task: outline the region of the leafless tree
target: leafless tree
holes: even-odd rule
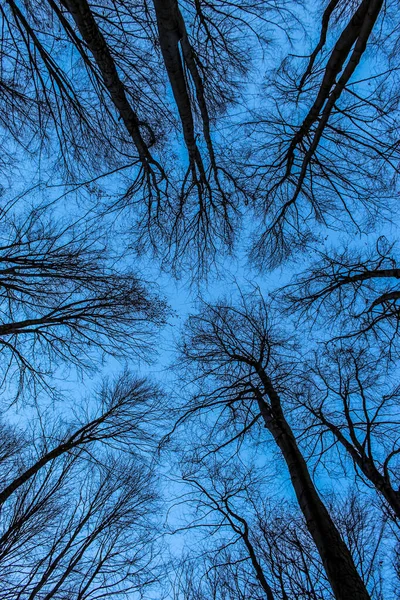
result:
[[[185,504],[191,506],[187,525],[177,531],[186,531],[188,548],[180,567],[175,567],[175,589],[186,586],[183,596],[189,588],[194,598],[202,597],[213,582],[217,598],[244,598],[250,596],[261,600],[266,598],[284,600],[303,598],[316,600],[334,598],[318,553],[303,518],[294,503],[278,500],[272,482],[264,481],[259,468],[250,469],[241,459],[226,463],[225,459],[190,464],[185,460],[183,480],[190,486],[184,497]],[[382,559],[385,554],[385,522],[379,519],[370,521],[371,512],[367,502],[362,503],[355,493],[350,492],[340,499],[330,503],[330,509],[343,537],[356,557],[357,567],[368,581],[372,597],[382,598]]]
[[[338,459],[346,464],[343,454],[351,460],[358,475],[370,486],[374,488],[383,502],[383,508],[395,519],[400,518],[399,501],[399,472],[398,457],[400,452],[398,429],[398,385],[393,384],[393,372],[388,375],[372,352],[362,348],[348,348],[340,346],[318,355],[314,354],[306,365],[306,383],[299,385],[297,394],[299,405],[304,407],[311,417],[311,421],[304,420],[304,435],[307,445],[324,464],[326,469],[334,470],[337,463],[332,453],[336,450]]]
[[[132,204],[136,210],[131,229],[139,246],[163,247],[162,255],[173,262],[184,260],[193,252],[202,273],[208,256],[215,258],[217,252],[232,247],[245,193],[229,157],[228,139],[219,123],[223,116],[229,121],[229,108],[239,105],[243,79],[251,66],[251,55],[265,46],[270,30],[279,28],[291,13],[287,2],[226,2],[206,3],[189,0],[167,4],[155,2],[136,3],[107,0],[99,5],[74,0],[18,3],[11,0],[2,7],[4,53],[7,57],[1,106],[3,126],[12,133],[16,143],[33,149],[35,144],[54,149],[70,183],[98,180],[106,174],[118,172],[127,174],[125,191],[118,202],[111,203],[114,208]],[[187,153],[185,159],[175,150],[177,137],[182,137]],[[172,87],[173,102],[166,92],[166,86]],[[10,112],[15,116],[11,123],[5,116]],[[165,161],[166,151],[174,159]]]
[[[398,302],[399,296],[398,282],[400,271],[397,267],[397,243],[388,241],[385,237],[379,237],[372,248],[362,251],[350,247],[344,249],[321,253],[318,261],[313,262],[306,271],[296,276],[292,282],[278,292],[279,302],[284,303],[289,312],[296,312],[310,323],[330,325],[331,336],[335,339],[349,339],[352,343],[377,341],[387,356],[395,356],[397,352],[397,344],[399,320]]]
[[[295,379],[297,360],[292,341],[270,323],[266,304],[256,295],[255,299],[243,297],[239,304],[233,306],[223,302],[215,305],[205,305],[202,311],[189,319],[182,347],[182,361],[187,365],[191,378],[203,383],[205,391],[194,398],[192,406],[186,413],[215,410],[220,422],[225,414],[227,419],[240,419],[243,424],[243,414],[260,415],[265,427],[279,450],[288,470],[295,495],[317,549],[336,598],[345,598],[352,594],[360,598],[369,598],[369,593],[355,566],[353,558],[317,489],[290,423],[291,381]]]
[[[99,415],[78,428],[76,424],[58,428],[52,436],[45,430],[40,437],[36,430],[30,435],[5,430],[6,450],[2,455],[0,467],[2,485],[1,506],[0,571],[4,598],[56,598],[64,596],[81,598],[124,597],[129,593],[141,595],[156,578],[156,516],[157,498],[154,473],[150,465],[150,451],[154,446],[155,427],[160,427],[157,391],[126,374],[112,385],[103,386],[95,407],[90,403],[91,411]],[[57,438],[62,440],[51,449]]]
[[[127,174],[125,193],[112,206],[134,205],[135,212],[131,229],[140,248],[161,249],[165,264],[187,264],[204,274],[208,259],[232,248],[249,202],[258,213],[253,257],[258,264],[274,264],[319,237],[320,225],[335,229],[345,221],[361,229],[372,218],[385,218],[396,195],[398,153],[396,121],[399,102],[398,87],[396,2],[364,0],[349,5],[335,0],[322,7],[319,39],[306,57],[289,47],[304,28],[300,3],[286,1],[208,2],[191,0],[137,3],[106,0],[97,5],[71,0],[20,3],[10,0],[2,6],[4,67],[1,103],[3,126],[21,146],[33,149],[37,137],[56,150],[67,170],[80,172],[63,178],[71,183],[94,181],[109,173]],[[244,108],[240,117],[234,116],[248,90],[248,73],[266,71],[267,84],[262,90],[265,101]],[[285,34],[290,52],[278,68],[270,67],[263,54],[272,32],[281,41]],[[374,51],[380,59],[371,62],[371,73],[364,77],[363,64]],[[184,152],[176,151],[176,137],[183,141]],[[166,151],[174,159],[165,161]],[[5,119],[9,111],[14,119]]]
[[[144,355],[150,350],[152,333],[165,321],[166,303],[149,289],[130,269],[119,266],[107,248],[108,242],[97,226],[92,230],[83,224],[57,223],[46,214],[47,210],[33,209],[17,214],[10,209],[1,215],[0,276],[1,280],[0,301],[1,318],[0,331],[0,344],[3,360],[2,372],[3,382],[9,382],[12,375],[17,374],[21,391],[26,378],[44,380],[58,366],[74,365],[80,369],[88,368],[96,358],[94,350],[117,356]]]
[[[252,585],[260,588],[259,593],[268,600],[273,600],[275,596],[269,580],[271,576],[266,576],[262,565],[257,555],[253,542],[250,528],[245,518],[238,514],[230,499],[246,491],[250,481],[241,481],[238,489],[232,489],[232,480],[219,482],[225,488],[222,492],[216,489],[215,481],[218,477],[218,473],[213,473],[214,477],[212,481],[213,486],[206,487],[200,479],[191,473],[184,474],[184,481],[190,484],[194,490],[194,495],[199,494],[201,499],[197,499],[195,527],[200,526],[202,513],[207,518],[217,513],[219,517],[213,525],[209,527],[210,532],[229,527],[237,539],[224,541],[221,548],[214,552],[218,555],[219,561],[231,567],[238,563],[248,561],[253,569],[258,586]],[[239,539],[242,543],[243,556],[234,557],[233,547]],[[257,590],[252,593],[257,595]]]
[[[273,266],[318,241],[327,229],[363,231],[375,221],[391,217],[391,206],[396,197],[398,174],[398,150],[395,133],[399,107],[398,85],[398,65],[394,54],[398,44],[398,29],[394,23],[397,3],[368,0],[348,3],[333,0],[320,6],[321,18],[317,40],[305,57],[303,38],[299,47],[288,51],[280,66],[267,74],[264,103],[249,116],[244,134],[251,141],[248,157],[257,210],[263,217],[253,244],[252,257],[259,266]]]
[[[152,536],[148,511],[154,504],[155,497],[149,472],[141,465],[104,455],[107,466],[94,465],[70,456],[60,464],[53,463],[50,468],[16,492],[17,496],[2,507],[2,526],[0,568],[2,576],[2,592],[5,598],[50,598],[63,596],[82,598],[102,598],[106,592],[109,597],[126,597],[126,593],[138,591],[138,597],[155,578],[151,572]]]
[[[140,455],[155,448],[155,438],[165,419],[161,407],[161,395],[158,389],[143,380],[137,379],[126,371],[116,381],[103,383],[96,399],[90,401],[84,411],[84,398],[77,401],[77,423],[56,424],[54,433],[48,427],[39,444],[40,437],[38,432],[34,431],[31,443],[5,426],[2,435],[4,440],[2,456],[2,488],[0,492],[0,507],[13,494],[49,465],[65,455],[87,453],[87,460],[96,458],[96,446],[106,446],[117,447],[133,456]],[[37,455],[32,457],[30,453],[24,457],[33,445]]]
[[[0,140],[0,352],[1,435],[0,450],[0,575],[6,599],[144,597],[154,582],[159,592],[190,600],[295,599],[382,600],[385,593],[381,557],[399,541],[398,343],[399,297],[396,241],[380,237],[371,250],[337,241],[337,230],[361,235],[395,220],[399,166],[399,11],[395,0],[330,0],[316,4],[294,0],[99,0],[4,0],[0,7]],[[168,439],[179,443],[185,482],[192,495],[181,500],[196,507],[198,520],[187,531],[206,531],[210,539],[165,568],[174,585],[168,592],[159,577],[155,537],[161,536],[152,450],[167,420],[176,414],[175,400],[129,372],[86,398],[73,390],[74,408],[56,404],[59,377],[94,374],[104,357],[150,360],[155,353],[154,334],[167,319],[169,309],[159,293],[132,268],[133,256],[157,260],[145,269],[194,279],[198,285],[228,260],[238,247],[261,272],[294,257],[305,264],[286,288],[276,291],[268,305],[256,290],[234,302],[200,303],[200,312],[186,323],[179,361],[179,389],[184,405]],[[267,457],[284,489],[252,478],[251,457],[257,457],[255,471],[265,471]],[[15,426],[12,411],[25,409],[30,427]],[[332,252],[322,249],[329,236],[336,245]],[[337,480],[344,499],[331,491]]]

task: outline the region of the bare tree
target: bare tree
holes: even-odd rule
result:
[[[0,299],[1,321],[0,330],[3,365],[2,369],[3,381],[9,381],[12,374],[17,373],[21,390],[25,378],[44,379],[59,365],[74,365],[80,369],[88,368],[96,358],[95,350],[116,356],[126,356],[131,353],[143,356],[151,349],[150,336],[164,321],[166,314],[166,303],[147,288],[131,270],[119,266],[112,256],[105,236],[101,237],[101,230],[97,226],[91,230],[83,224],[58,223],[48,217],[45,210],[35,209],[16,214],[11,210],[1,215]]]
[[[397,267],[397,243],[388,241],[385,237],[380,237],[370,249],[361,251],[351,247],[322,253],[318,261],[313,262],[306,271],[296,276],[292,282],[278,293],[279,301],[284,303],[288,310],[298,313],[310,323],[329,323],[332,337],[342,339],[347,338],[355,343],[357,340],[366,342],[377,341],[387,356],[395,356],[397,352],[397,345],[399,318],[398,306],[399,292],[398,280],[400,276],[400,271]]]
[[[184,582],[188,587],[205,591],[210,574],[215,585],[217,597],[245,598],[249,595],[255,598],[273,598],[281,600],[300,598],[317,600],[323,598],[330,599],[334,597],[317,550],[301,514],[291,501],[279,499],[272,480],[264,478],[263,468],[255,465],[249,468],[244,451],[241,456],[227,462],[226,457],[189,464],[185,455],[183,480],[190,485],[184,496],[185,505],[193,507],[186,518],[188,524],[177,530],[186,534],[187,551],[180,567],[174,567],[174,573],[178,572],[176,589]],[[385,520],[370,521],[371,512],[368,502],[361,501],[354,490],[337,499],[331,498],[329,507],[344,539],[354,554],[357,567],[369,583],[372,597],[382,598],[382,559],[385,554]]]
[[[238,514],[234,506],[232,506],[231,499],[245,490],[250,482],[242,481],[238,490],[226,489],[222,493],[214,487],[211,490],[209,486],[207,489],[200,479],[192,475],[188,474],[184,476],[184,481],[189,483],[201,496],[201,500],[197,501],[196,513],[198,513],[196,518],[195,527],[199,526],[200,516],[201,513],[208,515],[217,512],[222,520],[213,524],[212,528],[215,532],[220,528],[229,527],[237,538],[236,540],[228,540],[223,543],[221,548],[214,552],[218,555],[220,561],[225,562],[227,566],[231,566],[238,562],[248,561],[254,571],[256,579],[262,591],[262,595],[269,600],[273,600],[275,596],[268,577],[265,575],[263,567],[258,557],[252,540],[251,531],[245,518]],[[227,551],[229,555],[238,538],[242,543],[245,556],[235,559],[231,555],[228,561],[226,556],[224,561],[222,557]],[[229,488],[232,481],[227,481],[227,488]],[[218,477],[216,473],[214,479]]]
[[[398,429],[398,385],[393,385],[392,374],[388,376],[373,353],[363,348],[348,348],[340,346],[323,353],[313,354],[313,358],[306,363],[306,384],[299,384],[298,391],[299,406],[305,407],[312,420],[304,420],[304,440],[324,464],[327,470],[334,469],[335,461],[332,453],[334,449],[338,452],[337,458],[343,458],[343,452],[351,460],[357,473],[369,486],[373,486],[383,502],[383,507],[395,519],[400,518],[399,501],[399,472],[398,457],[400,453]]]
[[[154,334],[167,319],[169,309],[159,293],[132,268],[133,257],[145,256],[147,272],[168,271],[174,276],[195,276],[198,285],[237,250],[259,268],[271,268],[306,250],[319,253],[268,305],[256,290],[236,302],[203,303],[185,327],[180,357],[179,386],[185,397],[173,434],[184,422],[188,428],[179,440],[185,473],[198,516],[188,531],[206,531],[209,539],[168,567],[173,597],[194,600],[294,599],[381,600],[386,592],[381,580],[386,530],[394,547],[400,513],[397,362],[399,311],[397,245],[381,237],[370,250],[344,245],[325,252],[324,240],[338,230],[363,235],[393,219],[398,194],[400,93],[398,5],[394,0],[331,0],[319,4],[286,0],[98,0],[4,0],[0,7],[0,133],[3,149],[0,166],[0,393],[11,412],[0,406],[2,439],[0,443],[0,573],[6,599],[144,597],[152,583],[164,594],[156,553],[161,535],[152,450],[167,420],[176,414],[174,400],[128,372],[86,399],[73,391],[74,408],[57,404],[58,377],[94,374],[104,357],[151,360],[155,353]],[[9,399],[22,397],[37,411],[23,414],[31,427],[14,426]],[[264,483],[253,480],[250,453],[254,451]],[[274,466],[277,481],[266,484],[266,460]],[[348,505],[329,491],[336,483]]]
[[[244,78],[251,67],[251,54],[265,47],[268,35],[264,29],[276,29],[291,14],[286,2],[226,2],[208,3],[187,1],[167,4],[105,1],[98,5],[82,2],[49,0],[43,3],[31,0],[22,6],[12,0],[4,4],[1,14],[5,32],[3,44],[8,63],[3,75],[3,126],[11,131],[16,143],[33,148],[35,138],[39,147],[53,148],[63,165],[64,181],[89,189],[84,181],[96,181],[109,173],[125,174],[125,192],[111,202],[113,209],[131,205],[135,210],[130,229],[140,247],[152,247],[172,264],[184,262],[194,268],[194,261],[187,261],[188,253],[196,256],[197,268],[203,275],[208,258],[216,259],[218,252],[232,249],[245,190],[227,153],[228,139],[219,123],[222,116],[230,123],[229,108],[239,104],[241,89],[245,90]],[[185,160],[176,149],[176,136],[183,138],[187,153]],[[11,124],[5,117],[7,111],[16,116]],[[170,85],[173,93],[172,103],[165,89]],[[174,158],[166,162],[165,151]],[[71,53],[67,60],[65,48]]]
[[[328,229],[339,230],[365,231],[374,221],[390,218],[392,202],[396,197],[398,170],[397,148],[394,134],[399,107],[398,82],[398,69],[394,53],[398,43],[398,31],[393,21],[396,3],[371,0],[347,3],[333,0],[320,6],[321,21],[316,43],[311,44],[310,53],[304,53],[304,37],[294,52],[290,49],[279,67],[267,73],[268,84],[265,88],[266,101],[248,117],[244,134],[250,140],[248,174],[255,193],[257,210],[265,220],[258,226],[251,257],[261,267],[278,264],[302,249],[315,245]],[[315,29],[309,37],[315,40]]]
[[[30,435],[5,430],[8,450],[3,453],[0,468],[2,485],[1,504],[0,569],[4,598],[54,598],[64,594],[82,599],[101,598],[106,593],[111,597],[122,597],[137,590],[139,595],[156,580],[156,519],[151,516],[152,510],[156,514],[157,498],[154,472],[150,465],[151,450],[155,447],[155,432],[161,425],[158,392],[143,382],[125,374],[112,385],[104,385],[94,406],[90,403],[87,410],[98,416],[80,426],[76,424],[59,425],[53,433],[33,431]],[[62,441],[51,448],[57,438]]]
[[[193,408],[188,410],[188,414],[201,410],[219,409],[219,420],[232,409],[233,419],[240,418],[243,413],[260,414],[265,426],[278,448],[287,467],[295,494],[311,535],[317,547],[328,578],[336,598],[346,598],[351,594],[360,598],[368,598],[369,594],[356,568],[350,552],[342,538],[314,483],[299,445],[290,425],[287,405],[290,400],[290,382],[295,377],[296,361],[292,342],[274,329],[269,320],[266,304],[259,297],[253,300],[242,297],[242,301],[236,307],[226,304],[206,305],[200,314],[189,319],[182,347],[182,360],[188,367],[192,377],[204,382],[208,389],[194,398]]]
[[[87,183],[118,171],[127,185],[124,193],[112,201],[112,207],[134,206],[134,216],[130,229],[139,247],[159,251],[166,264],[191,266],[204,275],[208,261],[232,249],[249,202],[257,211],[253,257],[258,264],[274,264],[319,238],[320,224],[334,229],[346,222],[357,228],[368,226],[367,220],[385,217],[396,194],[398,153],[396,130],[399,96],[394,90],[398,88],[396,2],[364,0],[349,5],[333,0],[323,7],[318,40],[304,59],[290,51],[279,67],[271,66],[263,54],[272,33],[291,44],[304,29],[302,8],[287,1],[207,2],[190,0],[136,4],[105,0],[98,5],[72,0],[17,3],[11,0],[2,7],[6,67],[2,73],[2,123],[21,146],[33,148],[32,139],[40,138],[46,147],[57,149],[67,173],[65,180],[88,189]],[[265,70],[268,84],[261,89],[266,102],[246,102],[250,75]],[[362,64],[374,50],[380,58],[371,65],[371,74],[364,77]],[[176,137],[183,140],[185,152],[176,151]],[[239,107],[244,116],[233,115]],[[8,110],[16,117],[6,120]],[[174,159],[165,161],[165,152]]]
[[[128,593],[141,592],[156,579],[149,565],[152,559],[152,533],[148,516],[148,512],[155,499],[151,475],[144,466],[105,455],[103,459],[108,466],[90,463],[75,456],[52,466],[18,491],[16,498],[2,508],[2,524],[0,567],[2,578],[2,592],[5,598],[54,598],[62,594],[79,598],[102,598],[106,592],[110,597],[124,597]]]
[[[0,505],[7,501],[17,490],[49,465],[64,455],[87,453],[87,459],[96,457],[96,445],[117,447],[133,456],[142,454],[155,446],[154,437],[158,429],[162,430],[163,416],[160,404],[161,396],[159,390],[145,381],[135,378],[126,371],[114,383],[105,382],[95,400],[90,402],[86,414],[81,415],[77,423],[70,423],[59,426],[54,433],[47,431],[40,450],[39,439],[34,431],[34,444],[39,455],[34,461],[29,455],[23,462],[22,458],[26,450],[24,441],[4,427],[4,449],[2,455],[2,468],[11,461],[13,467],[2,473],[2,488],[0,492]],[[83,413],[83,401],[81,398],[77,404],[79,413]],[[19,463],[15,464],[15,454],[19,454]]]

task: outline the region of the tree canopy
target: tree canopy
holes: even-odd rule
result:
[[[399,370],[400,280],[398,227],[400,106],[398,3],[394,0],[244,0],[3,0],[0,6],[1,35],[0,104],[0,435],[0,597],[9,600],[153,600],[390,600],[400,595],[400,470]]]

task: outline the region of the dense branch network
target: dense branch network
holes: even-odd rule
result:
[[[1,5],[0,133],[4,150],[0,158],[0,578],[4,600],[172,598],[176,600],[381,600],[394,597],[400,578],[400,465],[398,347],[400,291],[396,236],[399,163],[399,11],[395,0],[335,0],[315,5],[288,0],[99,0],[5,0]],[[163,283],[168,275],[186,283],[195,284],[210,300],[199,300],[183,326],[174,373],[154,368],[166,391],[130,370],[146,371],[161,351],[162,364],[171,347],[171,330],[157,338],[172,312],[151,278]],[[227,288],[232,256],[239,261],[238,285],[220,302],[206,285],[223,268]],[[261,285],[243,288],[240,281],[258,278]],[[271,273],[278,264],[288,271]]]

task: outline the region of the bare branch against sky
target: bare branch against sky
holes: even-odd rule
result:
[[[400,149],[399,6],[395,0],[98,0],[3,0],[1,6],[0,135],[0,600],[386,600],[400,597],[400,350],[399,181]]]

